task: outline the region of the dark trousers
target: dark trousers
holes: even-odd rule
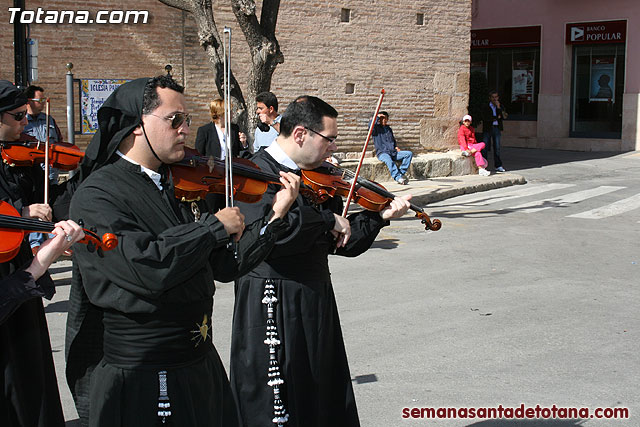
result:
[[[494,125],[487,131],[484,131],[483,140],[485,144],[485,148],[482,152],[484,158],[488,159],[487,150],[493,150],[494,167],[497,168],[502,166],[502,162],[500,157],[501,137],[501,132],[498,126]]]

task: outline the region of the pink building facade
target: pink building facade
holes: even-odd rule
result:
[[[471,42],[471,98],[475,87],[497,90],[510,115],[504,125],[503,144],[507,146],[585,151],[625,151],[640,150],[640,3],[636,0],[609,0],[605,2],[592,0],[538,0],[529,2],[514,0],[473,0]],[[484,73],[486,87],[477,83]]]

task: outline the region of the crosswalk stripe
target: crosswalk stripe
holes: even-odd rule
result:
[[[560,206],[564,204],[576,203],[590,198],[595,197],[625,188],[627,187],[613,186],[601,186],[594,188],[576,192],[549,199],[543,199],[507,208],[511,210],[517,210],[526,213],[532,213]]]
[[[495,199],[482,193],[477,193],[472,197],[461,196],[465,197],[463,203],[448,206],[446,207],[455,208],[462,208],[470,206],[484,206],[507,200],[534,195],[549,191],[563,189],[575,186],[575,184],[551,183],[550,184],[538,185],[527,185],[514,188],[496,193]],[[434,204],[431,206],[437,206],[440,204]]]
[[[569,217],[592,219],[599,219],[616,215],[636,209],[640,208],[640,193],[625,199],[623,199],[605,206],[580,213],[571,215],[567,216]]]

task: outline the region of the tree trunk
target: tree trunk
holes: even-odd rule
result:
[[[248,80],[248,102],[244,99],[243,92],[231,72],[231,105],[237,107],[235,121],[246,135],[250,144],[253,142],[254,130],[257,124],[255,96],[259,93],[270,89],[273,74],[278,64],[283,63],[284,58],[275,35],[275,31],[279,9],[280,0],[263,0],[261,19],[259,23],[255,13],[256,9],[255,0],[231,0],[233,12],[249,46],[252,62]],[[200,43],[209,58],[219,95],[223,97],[224,66],[223,61],[224,53],[221,39],[214,20],[211,0],[158,0],[166,5],[191,13],[196,21]]]

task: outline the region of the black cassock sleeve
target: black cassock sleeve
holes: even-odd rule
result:
[[[334,213],[341,215],[342,201],[340,197],[333,198],[318,206],[311,204],[300,195],[290,209],[286,217],[286,222],[279,234],[281,236],[269,256],[273,258],[290,256],[310,251],[321,239],[330,241],[334,238],[330,232],[335,224]],[[351,227],[351,237],[346,246],[337,250],[335,254],[350,257],[354,257],[366,251],[371,245],[382,227],[389,224],[376,212],[362,211],[348,216]],[[258,203],[248,204],[244,203],[239,205],[246,221],[251,221],[268,215],[275,193],[281,188],[271,184],[263,197]]]
[[[153,300],[171,288],[186,283],[197,272],[201,272],[208,264],[213,251],[218,248],[223,248],[228,241],[228,236],[222,224],[212,214],[200,222],[194,222],[167,227],[162,221],[158,212],[144,205],[144,200],[136,207],[123,206],[115,197],[97,186],[86,186],[77,191],[71,203],[71,219],[77,221],[82,219],[87,226],[94,227],[99,235],[109,232],[115,232],[118,238],[117,247],[101,256],[90,252],[86,246],[78,244],[74,245],[75,259],[81,267],[84,282],[89,285],[102,282],[117,283],[125,292],[119,296],[136,295]],[[92,286],[87,286],[87,291],[90,297],[92,292],[99,293],[108,291]]]
[[[54,285],[53,281],[47,273],[36,281],[31,274],[23,270],[19,270],[4,278],[0,279],[0,325],[24,302],[32,298],[44,297],[50,300],[54,293]]]

